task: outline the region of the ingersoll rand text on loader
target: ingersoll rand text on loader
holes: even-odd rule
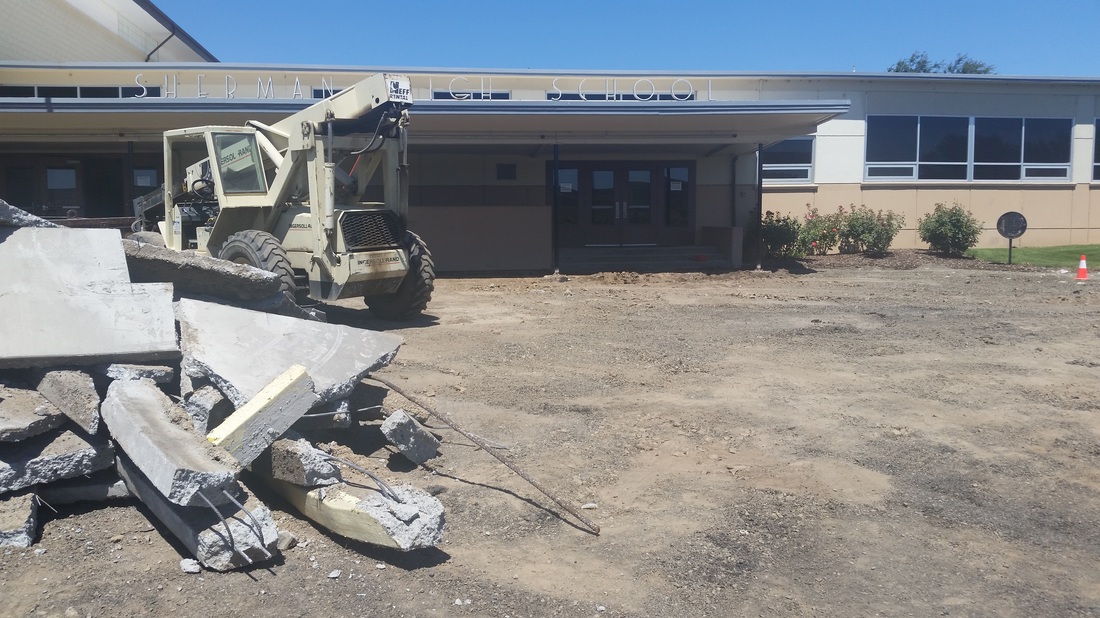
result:
[[[376,74],[270,126],[253,120],[242,126],[204,126],[164,132],[165,189],[135,200],[135,232],[160,231],[167,248],[196,251],[271,271],[281,276],[285,292],[324,302],[361,295],[372,312],[385,319],[410,319],[425,310],[434,286],[434,263],[420,237],[407,229],[408,183],[406,154],[408,114],[412,101],[410,81],[407,76]]]

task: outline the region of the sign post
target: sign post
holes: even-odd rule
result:
[[[1025,217],[1019,212],[1010,211],[1001,215],[997,222],[997,229],[1001,236],[1009,240],[1008,259],[1008,265],[1012,264],[1012,240],[1023,235],[1027,228],[1027,222]]]

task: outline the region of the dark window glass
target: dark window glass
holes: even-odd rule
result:
[[[867,162],[917,161],[917,116],[869,116],[867,120]]]
[[[119,98],[120,88],[118,87],[80,87],[80,98]]]
[[[77,170],[73,168],[47,168],[46,172],[47,190],[48,199],[51,207],[56,208],[66,208],[79,206],[79,193],[77,187]]]
[[[666,217],[666,224],[670,227],[683,227],[688,225],[690,216],[689,187],[689,169],[685,167],[670,167],[665,169],[666,179],[666,202],[667,206]]]
[[[968,153],[968,137],[969,117],[920,117],[920,137],[919,162],[966,162]]]
[[[809,178],[809,169],[772,169],[764,168],[762,172],[762,178],[767,179],[788,179],[805,180]]]
[[[579,195],[578,186],[579,174],[577,169],[559,169],[557,183],[557,215],[559,224],[574,225],[579,224]]]
[[[595,225],[606,225],[613,224],[616,214],[614,171],[596,170],[592,172],[591,209],[591,223]]]
[[[0,85],[0,97],[35,97],[35,88],[32,86],[6,86]]]
[[[761,155],[763,165],[786,165],[811,164],[812,160],[813,140],[805,139],[788,139],[764,148]]]
[[[918,179],[949,180],[966,180],[967,173],[967,169],[966,165],[952,165],[920,164],[918,170]]]
[[[913,174],[913,166],[895,167],[883,167],[879,166],[868,168],[867,173],[868,177],[911,177]]]
[[[56,98],[76,98],[78,95],[78,91],[77,87],[56,87],[38,86],[37,91],[38,97],[43,98],[49,97]]]
[[[1021,159],[1021,150],[1023,120],[1018,118],[975,118],[975,153],[974,160],[978,163],[1019,163]]]
[[[1069,163],[1070,159],[1072,121],[1068,119],[1025,119],[1024,163]]]
[[[433,91],[432,96],[433,100],[510,100],[510,92],[491,92],[469,91]]]
[[[627,214],[628,222],[634,224],[643,224],[651,222],[652,201],[652,187],[651,172],[647,170],[629,170],[628,175],[628,191]]]
[[[1020,165],[975,165],[974,170],[974,180],[1020,180]]]
[[[161,88],[158,86],[150,86],[145,88],[137,87],[121,87],[121,94],[122,98],[130,98],[139,97],[144,93],[145,98],[154,97],[161,97]]]
[[[1094,146],[1094,174],[1093,179],[1096,181],[1100,181],[1100,120],[1095,121]]]
[[[1068,177],[1068,168],[1062,167],[1056,167],[1054,168],[1029,168],[1025,170],[1025,176],[1029,178],[1064,178]]]
[[[496,165],[496,180],[517,180],[517,168],[516,164],[510,163],[501,163]]]

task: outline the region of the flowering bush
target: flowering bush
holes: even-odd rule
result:
[[[904,216],[888,211],[881,211],[876,212],[865,206],[852,209],[840,227],[839,249],[841,253],[865,253],[873,255],[882,255],[887,252],[893,240],[904,224]]]
[[[945,203],[937,203],[933,212],[918,219],[918,232],[921,240],[929,244],[931,250],[950,255],[961,255],[976,244],[982,230],[982,224],[970,212],[965,210],[958,202],[954,202],[953,206],[948,208]]]
[[[788,215],[779,216],[771,211],[767,211],[761,225],[761,240],[766,255],[770,257],[798,257],[802,255],[799,239],[801,224],[798,220]]]
[[[836,213],[823,215],[819,213],[818,209],[807,204],[807,211],[799,236],[799,242],[803,253],[807,255],[824,255],[838,246],[839,239],[839,231],[845,216],[844,207],[839,207]]]

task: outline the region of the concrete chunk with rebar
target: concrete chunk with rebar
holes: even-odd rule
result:
[[[206,441],[203,437],[172,421],[173,417],[187,418],[150,379],[133,381],[116,381],[111,384],[101,409],[103,419],[119,447],[142,471],[153,485],[172,503],[184,506],[202,506],[208,500],[216,504],[227,502],[222,490],[233,488],[240,468],[231,455]]]
[[[120,456],[117,463],[118,472],[134,495],[144,503],[163,525],[169,529],[203,566],[213,570],[226,571],[273,559],[279,555],[277,547],[278,532],[269,508],[253,496],[237,489],[233,500],[219,506],[186,507],[169,502],[128,457]]]
[[[18,491],[0,495],[0,547],[10,547],[25,548],[33,544],[37,529],[37,511],[38,503],[34,491],[29,488]]]

